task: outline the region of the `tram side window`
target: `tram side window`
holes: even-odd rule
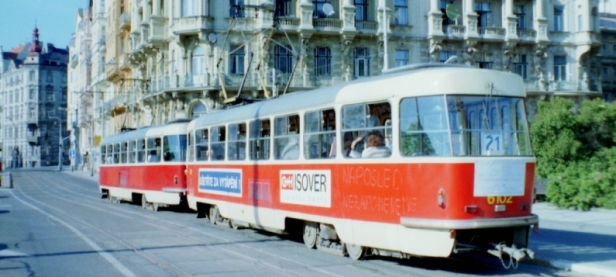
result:
[[[224,160],[225,156],[225,148],[226,130],[225,126],[218,126],[210,128],[211,134],[210,140],[211,146],[211,152],[212,160]]]
[[[145,161],[145,140],[143,139],[138,139],[136,142],[137,160],[138,163],[144,163]]]
[[[120,143],[115,143],[113,149],[114,147],[113,151],[114,150],[112,154],[113,155],[113,159],[112,164],[119,164],[120,162],[120,152],[121,154],[120,147]]]
[[[317,159],[333,157],[335,148],[333,144],[336,130],[335,119],[335,111],[332,109],[308,112],[304,115],[304,154],[307,159]]]
[[[160,138],[147,138],[146,142],[147,160],[150,163],[156,163],[160,161]]]
[[[250,160],[265,160],[269,159],[270,141],[270,119],[261,119],[259,120],[255,120],[250,123]]]
[[[128,142],[128,163],[135,163],[136,161],[136,141],[134,140]]]
[[[389,157],[391,154],[391,146],[392,142],[391,131],[391,105],[387,102],[381,102],[377,103],[367,103],[348,105],[342,107],[342,125],[340,143],[344,157],[359,158],[378,158]]]
[[[101,164],[106,164],[107,162],[107,158],[106,160],[107,154],[107,147],[106,145],[102,145],[100,148],[101,157]]]
[[[208,141],[209,143],[208,134],[208,129],[203,129],[199,130],[195,130],[195,140],[196,156],[196,160],[199,161],[207,161],[209,156],[208,149]]]
[[[238,124],[230,124],[228,127],[228,136],[227,143],[228,151],[227,149],[228,156],[228,160],[246,160],[246,138],[247,129],[245,123],[240,123]]]
[[[163,136],[163,161],[168,162],[176,162],[185,160],[186,144],[186,135],[173,135],[169,136]]]
[[[411,98],[406,98],[401,101],[400,106],[400,149],[402,156],[446,156],[451,155],[451,151],[446,110],[444,96],[434,96]]]
[[[121,144],[121,148],[120,163],[124,164],[128,163],[128,153],[129,155],[128,148],[128,142],[122,142]]]
[[[274,155],[275,159],[284,160],[295,160],[299,158],[300,149],[299,145],[300,127],[299,115],[289,115],[275,118],[275,122],[274,129],[275,127],[274,139]]]

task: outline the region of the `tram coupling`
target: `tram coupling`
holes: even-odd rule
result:
[[[512,246],[508,246],[502,242],[497,244],[495,243],[491,243],[494,248],[492,249],[488,249],[487,252],[492,255],[496,256],[501,262],[504,268],[507,269],[512,268],[517,269],[519,262],[523,260],[527,257],[534,260],[534,253],[532,250],[525,248],[517,248],[515,244],[512,244]],[[509,258],[509,264],[505,263],[504,255],[502,254],[506,254]]]

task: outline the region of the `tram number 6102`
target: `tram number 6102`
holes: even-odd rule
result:
[[[512,201],[512,196],[490,196],[488,197],[487,198],[487,203],[491,205],[494,204],[510,204],[514,201]]]

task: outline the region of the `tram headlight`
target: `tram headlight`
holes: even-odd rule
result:
[[[443,189],[440,189],[438,193],[437,202],[439,207],[444,208],[445,208],[445,199],[446,201],[445,193]]]

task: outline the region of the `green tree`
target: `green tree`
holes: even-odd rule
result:
[[[548,102],[540,102],[539,111],[531,127],[531,132],[533,145],[537,159],[537,176],[550,179],[546,195],[548,200],[558,206],[565,207],[571,207],[584,210],[594,207],[616,208],[616,167],[612,167],[616,162],[616,104],[607,103],[600,99],[586,100],[576,106],[572,101],[557,97]]]

